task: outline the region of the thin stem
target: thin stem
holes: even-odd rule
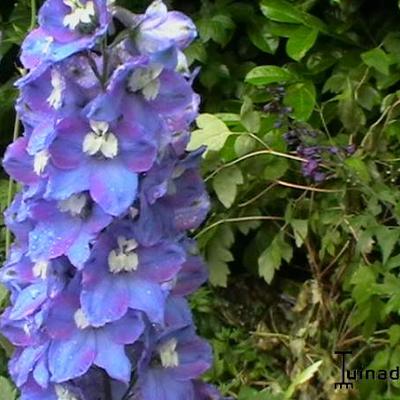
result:
[[[37,14],[36,0],[31,0],[31,19],[30,23],[29,30],[30,31],[34,29],[36,24],[36,12]]]
[[[239,204],[238,203],[238,207],[245,207],[251,204],[256,201],[264,195],[270,190],[276,186],[276,183],[272,183],[266,188],[262,191],[250,199],[246,201]]]
[[[260,151],[253,152],[245,155],[237,159],[227,163],[223,165],[218,168],[205,178],[205,182],[209,180],[216,175],[221,171],[224,169],[234,165],[249,158],[250,158],[261,155],[273,155],[298,161],[304,162],[308,160],[306,160],[302,158],[288,154],[283,153],[271,150],[258,150]]]
[[[12,178],[10,176],[7,194],[7,208],[9,207],[12,201],[13,194],[14,182]],[[6,257],[8,257],[9,251],[11,244],[11,234],[10,230],[6,227],[5,242],[5,251]],[[13,134],[13,142],[15,142],[17,138],[19,133],[20,123],[18,112],[15,117],[14,127]]]
[[[292,188],[297,189],[315,192],[328,193],[336,193],[343,192],[343,190],[327,189],[318,188],[310,186],[307,186],[295,184],[288,182],[277,180],[276,183],[283,186]]]
[[[249,221],[260,221],[267,220],[280,221],[284,221],[284,218],[280,217],[272,216],[251,216],[247,217],[229,218],[228,218],[220,220],[208,226],[197,234],[194,238],[197,238],[203,235],[210,230],[222,224],[229,223],[237,223]]]

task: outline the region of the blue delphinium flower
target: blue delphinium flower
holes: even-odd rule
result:
[[[15,239],[0,275],[0,281],[10,290],[10,303],[0,319],[0,329],[16,348],[9,365],[11,374],[24,400],[197,400],[222,399],[216,389],[198,380],[212,364],[210,345],[197,336],[186,297],[207,280],[207,270],[194,241],[187,236],[188,231],[198,228],[208,214],[209,200],[199,170],[203,149],[190,153],[185,150],[190,137],[190,127],[197,115],[200,99],[191,87],[196,73],[190,73],[183,51],[197,35],[193,22],[182,13],[169,11],[161,1],[157,0],[140,16],[115,6],[111,0],[46,0],[39,13],[39,27],[29,34],[22,47],[21,61],[28,72],[17,83],[20,93],[16,106],[23,128],[23,136],[10,145],[4,157],[3,167],[22,187],[6,212],[5,221]],[[116,32],[123,22],[127,32]],[[113,17],[120,19],[120,24],[113,24]]]

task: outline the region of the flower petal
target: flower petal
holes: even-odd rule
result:
[[[137,174],[126,169],[120,162],[115,161],[107,161],[105,162],[93,162],[90,183],[90,192],[93,199],[102,207],[104,211],[114,216],[119,216],[129,208],[136,198],[138,185],[138,178]]]
[[[98,366],[106,370],[106,371],[111,378],[127,383],[129,383],[131,376],[131,364],[125,353],[123,345],[117,344],[112,341],[104,329],[99,331],[96,333],[97,347],[97,355],[94,363]]]
[[[49,351],[49,369],[51,373],[51,378],[53,382],[60,383],[79,377],[86,373],[93,363],[96,357],[96,339],[94,334],[92,331],[78,330],[68,339],[56,340],[51,343]]]

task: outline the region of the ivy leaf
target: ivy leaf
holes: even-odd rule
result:
[[[314,109],[316,101],[316,92],[315,87],[313,83],[309,81],[303,82],[292,85],[287,89],[284,101],[285,105],[292,107],[293,109],[292,115],[299,121],[307,121],[310,117]]]
[[[286,47],[286,51],[289,56],[296,61],[300,61],[306,54],[314,45],[318,36],[318,30],[310,28],[304,26],[300,26],[287,41]]]
[[[256,67],[250,71],[247,75],[245,79],[246,82],[253,85],[267,85],[273,83],[284,83],[293,81],[296,79],[294,75],[286,69],[276,66],[270,65],[265,66],[260,66]]]
[[[369,51],[362,53],[361,57],[365,64],[376,69],[378,71],[385,75],[389,75],[389,69],[391,62],[390,58],[385,51],[380,48],[376,48]]]
[[[216,286],[227,287],[227,278],[230,273],[229,268],[227,263],[235,260],[230,250],[230,248],[234,241],[234,236],[231,227],[226,225],[219,227],[213,238],[208,242],[206,252],[206,257],[209,268],[210,275],[209,279],[212,285]]]
[[[198,148],[203,145],[206,145],[208,150],[218,151],[222,149],[227,139],[231,134],[231,132],[225,124],[218,118],[211,114],[202,114],[197,118],[196,122],[199,128],[198,130],[193,131],[190,142],[188,146],[188,150],[194,150]]]
[[[259,269],[259,273],[266,281],[269,285],[271,283],[274,277],[275,273],[281,265],[283,259],[288,263],[292,259],[293,253],[292,247],[287,243],[285,241],[282,233],[276,236],[272,242],[264,251],[260,256],[258,260]]]
[[[234,166],[233,167],[227,168],[218,173],[213,180],[213,187],[216,193],[218,198],[221,202],[226,208],[230,208],[235,200],[237,193],[237,186],[244,183],[243,176],[241,171],[238,167]]]

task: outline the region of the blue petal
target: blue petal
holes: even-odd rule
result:
[[[104,211],[114,216],[118,216],[125,212],[132,204],[136,198],[138,185],[138,178],[137,174],[130,171],[121,164],[117,162],[111,161],[92,163],[92,170],[90,182],[90,192],[93,199],[102,207]]]
[[[124,382],[129,383],[131,375],[131,364],[124,350],[124,346],[114,343],[107,334],[105,330],[104,329],[97,331],[96,336],[98,352],[94,363],[98,366],[106,370],[110,377]]]
[[[52,381],[59,383],[67,381],[81,376],[86,373],[93,363],[96,356],[96,339],[94,333],[91,331],[77,331],[70,339],[58,341],[53,341],[50,347],[49,354],[49,367],[52,377]]]
[[[47,298],[47,284],[44,282],[40,282],[31,285],[22,290],[18,295],[17,299],[14,304],[11,311],[10,315],[10,319],[18,320],[23,318],[31,314],[39,308]]]
[[[155,323],[163,324],[164,320],[165,296],[159,285],[142,279],[137,279],[132,276],[128,282],[129,298],[130,296],[129,305],[131,308],[145,312],[150,320]]]
[[[166,369],[158,368],[150,369],[139,380],[139,389],[143,399],[148,400],[195,400],[193,385],[190,381],[179,381],[172,379]]]
[[[83,287],[81,295],[81,301],[82,307],[88,319],[93,326],[101,326],[108,322],[114,321],[119,319],[128,311],[129,297],[128,288],[123,276],[119,277],[100,270],[96,271],[97,264],[83,271]]]

